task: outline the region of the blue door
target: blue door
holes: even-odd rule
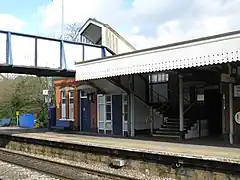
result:
[[[87,98],[83,97],[81,97],[80,104],[81,102],[80,106],[81,112],[80,110],[81,114],[80,112],[81,118],[81,131],[84,132],[91,132],[91,110],[90,106],[91,108],[91,103],[89,102]]]
[[[112,95],[112,113],[113,133],[115,135],[122,135],[123,126],[122,123],[122,95]]]

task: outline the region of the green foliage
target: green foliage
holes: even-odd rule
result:
[[[31,76],[19,76],[13,80],[4,80],[0,81],[0,118],[9,117],[13,118],[12,123],[16,125],[16,112],[19,110],[20,114],[27,113],[32,113],[36,115],[35,117],[41,125],[41,127],[47,127],[48,117],[48,110],[47,105],[44,101],[44,98],[42,94],[43,89],[47,89],[47,78],[42,78]],[[55,98],[53,97],[52,101],[54,102]]]

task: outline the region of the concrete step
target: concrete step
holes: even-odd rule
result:
[[[179,125],[179,121],[177,122],[167,121],[165,122],[164,123],[164,124],[169,125]],[[187,125],[187,123],[188,122],[184,121],[184,125]]]
[[[164,128],[170,127],[168,128],[175,128],[179,129],[180,125],[178,124],[164,124],[160,126]],[[185,129],[187,126],[187,124],[184,124]]]
[[[176,132],[180,131],[179,130],[179,128],[171,127],[160,127],[159,130],[162,131]],[[183,129],[186,130],[186,127]]]
[[[154,134],[158,134],[167,135],[175,135],[179,136],[179,132],[177,131],[171,131],[161,130],[157,130],[157,132],[156,130]]]
[[[153,133],[152,136],[154,137],[158,137],[162,138],[160,137],[165,138],[180,138],[180,136],[178,135],[171,135],[163,134]]]
[[[179,118],[168,118],[167,121],[170,122],[179,122],[180,121]],[[184,119],[184,122],[190,121],[188,119]]]

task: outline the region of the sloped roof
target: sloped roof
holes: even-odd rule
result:
[[[85,31],[89,24],[93,24],[97,26],[103,26],[107,28],[112,31],[115,35],[123,41],[129,46],[133,49],[136,50],[136,48],[132,45],[124,38],[116,31],[109,25],[107,24],[105,24],[99,21],[94,18],[89,18],[83,25],[79,31],[79,34],[81,34]]]

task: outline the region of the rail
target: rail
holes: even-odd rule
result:
[[[61,179],[78,180],[84,180],[87,178],[82,176],[85,173],[115,180],[136,180],[138,179],[132,177],[115,174],[109,172],[91,169],[84,167],[69,164],[43,158],[36,157],[32,155],[23,154],[23,153],[5,149],[1,147],[0,152],[0,160],[6,162],[13,164],[14,164],[41,172]]]

